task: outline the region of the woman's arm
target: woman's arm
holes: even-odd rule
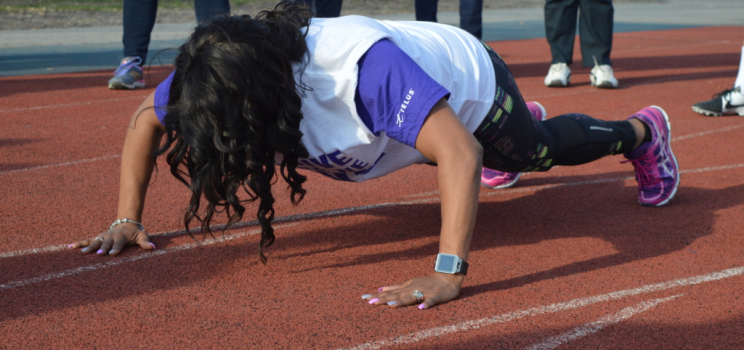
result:
[[[477,210],[482,158],[482,147],[462,123],[445,99],[441,99],[433,108],[423,126],[416,141],[416,148],[425,156],[437,164],[437,175],[441,198],[442,224],[439,253],[454,254],[467,261],[468,254]]]
[[[416,148],[429,159],[437,163],[437,174],[441,197],[442,223],[439,252],[456,255],[467,261],[477,209],[482,157],[482,147],[462,123],[445,99],[441,99],[432,109],[422,127],[416,142]],[[421,309],[454,299],[458,294],[464,278],[464,274],[449,274],[434,272],[426,277],[413,279],[399,285],[382,288],[380,292],[363,296],[375,305],[387,304],[394,306],[403,306],[418,303],[412,294],[415,289],[424,294],[424,301],[418,306]]]
[[[151,154],[158,148],[164,130],[155,113],[154,107],[154,93],[148,96],[135,112],[129,123],[122,153],[117,220],[126,218],[140,223],[147,189],[154,166],[155,158]],[[95,251],[100,255],[115,255],[121,252],[124,246],[136,244],[145,249],[154,249],[144,231],[140,230],[138,225],[131,223],[123,223],[118,225],[112,230],[103,233],[93,238],[74,243],[71,248],[86,247],[81,250],[85,254]]]

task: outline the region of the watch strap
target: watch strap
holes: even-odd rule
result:
[[[466,261],[462,260],[461,263],[459,274],[460,273],[464,274],[462,275],[467,275],[467,273],[469,265]]]
[[[461,273],[466,276],[468,270],[469,264],[458,256],[453,254],[449,254],[439,253],[436,260],[435,265],[435,271],[451,274]],[[439,268],[440,258],[444,256],[448,257],[452,257],[456,260],[452,263],[459,267],[458,269],[454,269],[451,267],[446,271],[440,270]]]

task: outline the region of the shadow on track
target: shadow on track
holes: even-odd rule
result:
[[[488,202],[480,204],[471,251],[500,247],[534,245],[542,241],[584,237],[591,237],[610,242],[619,253],[571,263],[510,279],[463,288],[459,298],[464,299],[483,293],[519,287],[533,283],[601,269],[668,254],[683,249],[694,241],[712,233],[717,211],[744,203],[744,185],[715,190],[682,187],[671,204],[663,208],[648,208],[639,206],[633,196],[636,189],[619,186],[620,182],[582,187],[578,192],[576,187],[555,188],[504,202]],[[368,212],[379,216],[380,224],[373,227],[355,226],[327,232],[311,232],[306,235],[282,238],[278,245],[309,245],[311,240],[322,246],[336,240],[335,245],[322,252],[331,252],[366,245],[393,243],[439,235],[439,204],[421,204],[396,208],[384,208]],[[322,268],[340,268],[356,265],[371,265],[390,260],[414,260],[434,256],[438,250],[438,243],[434,242],[396,251],[350,257],[345,261],[323,266]],[[473,261],[472,265],[487,269],[488,261]],[[278,259],[291,258],[299,254],[283,255],[280,251]],[[563,177],[560,182],[574,182],[577,178]],[[311,255],[319,252],[309,250],[303,254]],[[309,271],[317,268],[295,270],[295,272]],[[509,261],[498,261],[502,266]],[[534,182],[546,182],[542,178]],[[411,218],[417,218],[413,224]]]
[[[41,75],[22,77],[10,77],[0,78],[0,97],[10,96],[15,94],[32,93],[38,93],[56,91],[70,91],[78,89],[85,89],[93,87],[99,87],[102,89],[107,89],[107,82],[112,76],[112,70],[98,70],[85,72],[65,73],[46,76],[47,75]],[[153,64],[149,69],[145,67],[144,72],[143,71],[147,87],[154,87],[166,78],[169,73],[173,70],[172,66],[161,66]],[[128,91],[121,91],[122,95]],[[75,102],[80,101],[76,98]]]
[[[0,139],[0,148],[4,148],[18,146],[22,146],[28,144],[35,143],[44,141],[41,139],[33,139],[11,138],[6,138],[4,139]],[[0,160],[0,173],[7,172],[15,170],[24,169],[30,168],[43,165],[39,163],[5,163]]]
[[[733,69],[733,73],[727,76],[733,78],[736,74],[735,66],[739,61],[740,57],[740,53],[717,53],[713,54],[680,55],[668,56],[636,57],[612,58],[613,68],[616,74],[629,71],[645,70],[652,71],[661,71],[675,69],[695,69],[704,68],[725,67]],[[509,67],[515,78],[538,77],[542,77],[546,74],[549,67],[549,61],[538,63],[509,63],[508,59],[505,60]],[[575,60],[571,67],[574,74],[589,74],[591,67],[582,69],[580,61]],[[653,80],[659,77],[647,76],[643,80]],[[622,79],[620,87],[622,87],[626,79]],[[681,75],[690,75],[690,73],[680,74]]]
[[[0,308],[0,320],[41,314],[55,310],[156,292],[196,284],[222,274],[232,265],[239,264],[242,278],[265,281],[265,288],[280,288],[283,279],[266,279],[265,275],[275,270],[291,274],[310,272],[335,273],[347,268],[364,265],[370,266],[392,260],[411,260],[412,264],[402,273],[409,277],[431,270],[429,265],[423,262],[437,253],[440,221],[440,204],[401,204],[346,215],[352,220],[356,215],[374,216],[374,223],[338,224],[332,229],[311,230],[284,236],[279,230],[277,243],[268,250],[269,266],[261,266],[256,256],[257,237],[208,246],[130,262],[89,272],[56,277],[2,290],[3,304]],[[518,287],[541,281],[592,271],[680,251],[697,239],[712,234],[718,210],[740,205],[744,200],[744,185],[715,190],[683,187],[669,206],[662,208],[647,208],[637,205],[635,188],[625,187],[621,181],[594,185],[546,189],[511,200],[481,202],[471,250],[533,245],[543,241],[582,237],[592,237],[611,243],[618,253],[582,261],[575,261],[514,278],[477,285],[466,285],[458,298],[465,299],[484,293]],[[148,253],[130,247],[119,258],[80,256],[78,252],[65,251],[1,258],[0,267],[7,272],[0,283],[31,279],[127,257]],[[527,179],[520,185],[579,182],[593,179],[586,176],[567,176],[555,178]],[[355,255],[329,253],[350,248],[363,249],[366,253]],[[401,248],[393,252],[388,248],[379,251],[373,246],[390,243],[399,244]],[[175,236],[153,238],[157,245],[165,248]],[[471,261],[479,269],[488,269],[491,261]],[[607,178],[628,177],[628,171],[602,175]],[[297,265],[295,259],[312,259],[312,264]],[[500,268],[508,268],[509,261],[498,261]],[[331,217],[323,220],[337,221]]]

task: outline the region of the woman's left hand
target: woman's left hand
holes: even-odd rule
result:
[[[415,278],[398,285],[383,287],[379,289],[377,293],[366,294],[361,297],[372,305],[388,305],[394,307],[399,307],[417,304],[419,309],[426,309],[437,304],[452,300],[458,296],[465,275],[454,275],[435,272],[430,275],[425,277]],[[415,292],[417,291],[421,293],[422,297],[417,299]]]

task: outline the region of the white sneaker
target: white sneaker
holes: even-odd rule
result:
[[[544,80],[544,84],[549,87],[565,87],[569,85],[571,76],[571,71],[566,63],[556,63],[551,65],[548,73]]]
[[[595,66],[591,69],[590,75],[591,85],[600,88],[616,88],[618,85],[618,81],[614,76],[612,67],[609,65],[599,65],[595,57]]]

